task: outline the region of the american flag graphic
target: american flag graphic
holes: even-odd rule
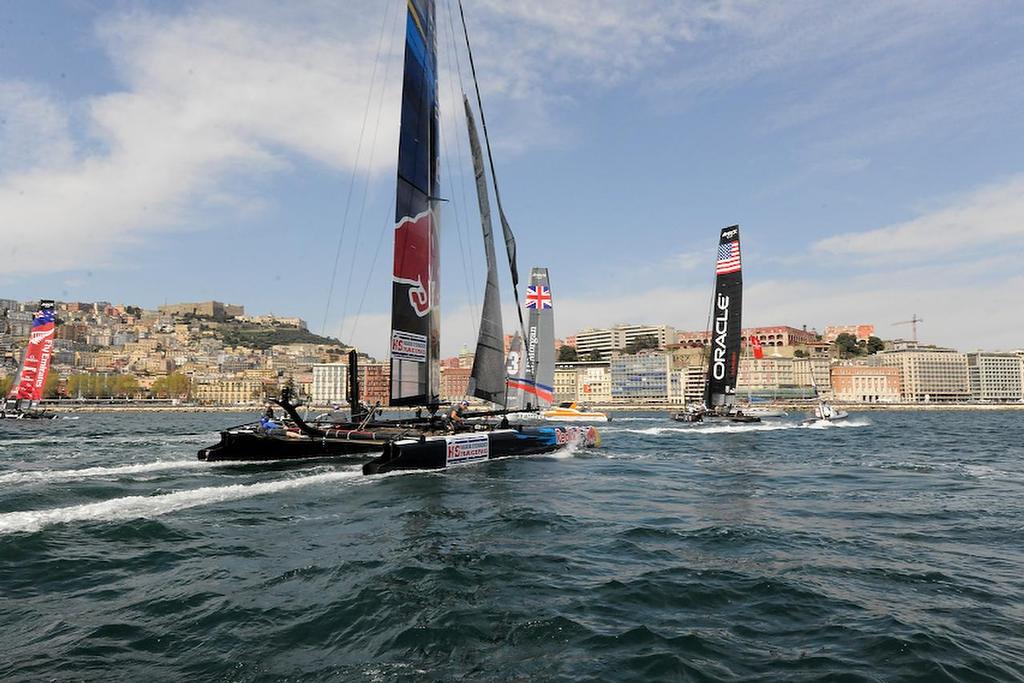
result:
[[[526,303],[526,307],[541,310],[547,308],[552,308],[552,297],[549,289],[542,285],[535,286],[527,286]]]
[[[719,245],[716,266],[716,275],[726,274],[736,272],[741,270],[741,264],[739,244],[739,240],[734,241]]]

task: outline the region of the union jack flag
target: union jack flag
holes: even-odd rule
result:
[[[716,264],[716,275],[726,274],[736,272],[741,270],[741,263],[739,241],[735,240],[718,246],[718,256]]]
[[[542,285],[535,286],[527,286],[526,303],[526,308],[541,309],[552,308],[552,297],[549,289]]]

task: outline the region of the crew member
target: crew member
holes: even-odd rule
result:
[[[259,429],[265,433],[269,434],[282,429],[281,425],[275,421],[275,415],[272,407],[268,406],[264,415],[259,422]]]
[[[464,415],[469,405],[468,401],[464,400],[458,404],[453,406],[448,416],[449,427],[453,431],[458,431],[464,427],[465,423],[465,419]]]

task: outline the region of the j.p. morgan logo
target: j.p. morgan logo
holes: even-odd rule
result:
[[[738,234],[738,228],[734,228],[723,231],[721,234],[721,240],[728,240],[735,239]]]
[[[726,339],[728,326],[730,301],[728,296],[719,294],[716,301],[716,308],[717,312],[714,322],[714,340],[712,374],[716,380],[723,380],[726,374]]]

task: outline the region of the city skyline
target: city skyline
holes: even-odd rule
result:
[[[519,240],[521,271],[538,264],[551,268],[557,335],[634,320],[701,330],[710,293],[716,231],[733,222],[744,227],[745,326],[874,321],[881,337],[909,336],[889,323],[921,316],[921,340],[955,348],[1016,349],[1024,312],[1016,301],[1024,280],[1018,262],[1024,236],[1023,96],[1014,84],[1024,58],[1019,21],[1003,3],[984,2],[933,11],[927,4],[859,3],[856,7],[824,8],[812,3],[723,5],[714,10],[699,5],[561,3],[557,11],[541,4],[467,4],[504,203]],[[100,7],[68,2],[53,6],[15,5],[7,16],[0,87],[0,213],[4,218],[0,287],[8,297],[125,301],[151,308],[174,301],[216,299],[243,303],[250,312],[301,316],[312,328],[384,358],[387,345],[389,271],[402,3],[310,4],[281,10],[268,3],[122,4]],[[443,127],[452,130],[441,169],[446,193],[442,310],[444,356],[473,341],[483,276],[468,168],[459,155],[458,93],[444,79],[460,66],[448,53],[447,15],[439,5]],[[341,225],[347,229],[333,294],[328,291]],[[505,328],[516,318],[506,302]]]

